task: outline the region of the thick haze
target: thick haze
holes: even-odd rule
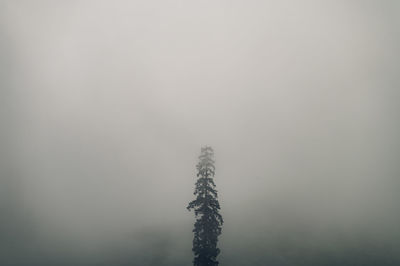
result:
[[[0,265],[141,265],[191,265],[192,228],[195,217],[185,209],[193,194],[197,157],[203,144],[214,147],[217,162],[216,183],[225,222],[219,244],[221,249],[220,262],[222,266],[293,265],[400,265],[400,139],[400,76],[400,5],[397,1],[83,1],[0,1],[0,209]]]

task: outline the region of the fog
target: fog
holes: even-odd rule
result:
[[[396,1],[134,1],[0,1],[0,265],[167,265],[191,265],[194,215],[185,208],[193,198],[197,158],[203,145],[210,145],[215,149],[216,165],[215,181],[225,222],[219,244],[221,250],[220,265],[240,266],[257,265],[400,265],[400,179],[400,109],[399,105],[400,29],[400,4]]]

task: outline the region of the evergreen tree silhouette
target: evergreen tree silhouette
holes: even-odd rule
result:
[[[190,202],[187,208],[189,211],[193,209],[195,214],[196,220],[193,231],[194,233],[193,246],[192,250],[194,254],[193,266],[214,266],[220,264],[216,259],[221,250],[217,247],[218,237],[221,233],[221,227],[223,223],[223,217],[219,214],[220,206],[217,197],[218,197],[213,178],[215,174],[215,169],[213,157],[214,153],[212,148],[207,146],[201,149],[201,153],[197,167],[198,172],[197,175],[198,178],[195,187],[194,195],[197,195],[196,199]]]

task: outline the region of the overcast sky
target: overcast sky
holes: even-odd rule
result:
[[[225,222],[219,244],[221,265],[355,265],[364,259],[373,265],[395,265],[400,259],[396,253],[400,244],[399,174],[400,142],[399,72],[400,62],[400,4],[396,1],[142,1],[15,1],[0,0],[0,40],[1,166],[2,208],[6,221],[0,224],[0,232],[13,231],[0,244],[15,253],[22,261],[25,253],[30,263],[21,261],[19,265],[32,265],[32,256],[42,265],[63,261],[66,265],[101,263],[105,265],[190,265],[193,217],[185,208],[193,196],[197,160],[202,144],[214,147],[217,164],[215,180]],[[31,250],[40,247],[41,255]]]

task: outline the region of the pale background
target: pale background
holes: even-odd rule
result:
[[[400,59],[400,5],[398,1],[208,1],[0,1],[0,177],[0,256],[5,265],[190,265],[193,217],[185,208],[193,196],[196,161],[202,145],[213,145],[217,162],[216,181],[225,222],[219,244],[221,265],[237,266],[260,265],[400,265],[400,259],[400,161],[399,73]]]

